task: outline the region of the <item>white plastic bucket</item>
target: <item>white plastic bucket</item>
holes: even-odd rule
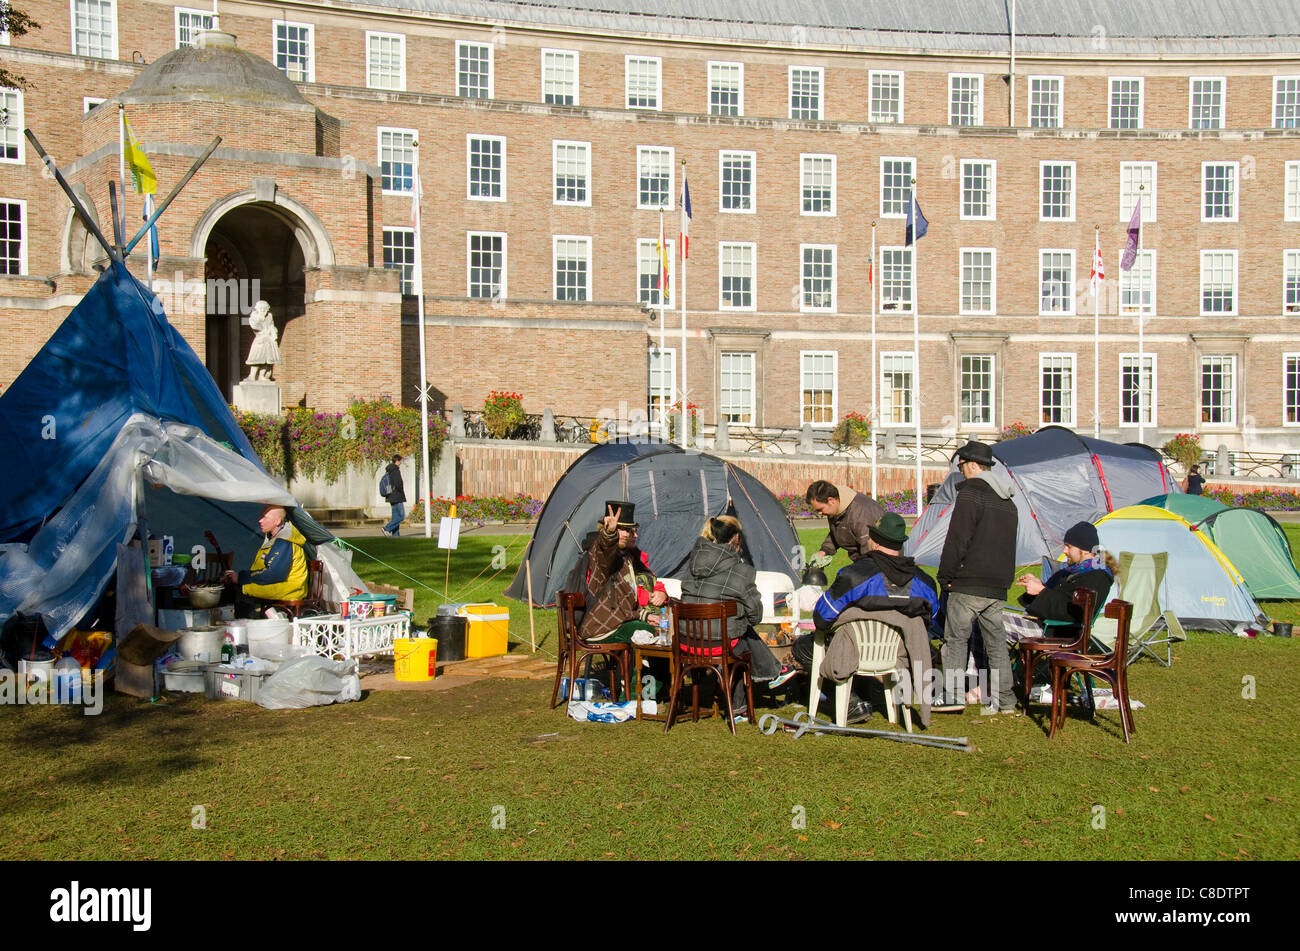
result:
[[[226,624],[226,629],[236,647],[248,644],[248,622],[244,620],[232,621]]]
[[[252,656],[272,660],[282,659],[284,650],[273,650],[277,647],[284,648],[291,642],[292,622],[287,619],[255,619],[246,621],[249,651]]]

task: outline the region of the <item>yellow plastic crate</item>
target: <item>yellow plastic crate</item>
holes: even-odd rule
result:
[[[495,656],[506,654],[508,649],[508,633],[509,613],[508,608],[491,603],[473,603],[464,605],[458,610],[459,615],[467,619],[465,654],[467,658]]]

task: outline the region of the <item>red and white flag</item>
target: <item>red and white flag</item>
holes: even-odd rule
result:
[[[1098,295],[1105,278],[1102,252],[1099,245],[1095,248],[1094,259],[1091,274],[1091,292],[1094,296]]]
[[[680,228],[679,237],[681,258],[685,261],[688,257],[689,233],[689,225],[692,213],[688,182],[684,174],[683,176],[680,205]]]

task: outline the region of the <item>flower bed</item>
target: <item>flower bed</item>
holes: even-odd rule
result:
[[[902,490],[880,496],[877,500],[887,512],[912,515],[916,513],[915,490]],[[778,500],[792,519],[815,519],[824,517],[813,510],[806,500],[804,495],[786,493],[778,496]]]
[[[1247,492],[1238,492],[1231,488],[1222,486],[1215,487],[1206,485],[1203,492],[1204,496],[1212,498],[1227,506],[1236,507],[1245,507],[1276,511],[1300,511],[1300,493],[1284,489],[1260,489]]]
[[[434,500],[430,515],[434,522],[449,514],[451,505],[456,504],[458,518],[462,518],[462,524],[477,527],[489,522],[530,522],[536,519],[543,506],[543,501],[521,493],[511,498],[501,497],[482,497],[458,496],[454,499],[438,498]],[[412,508],[409,518],[410,522],[424,522],[423,501],[417,501]]]
[[[322,477],[327,482],[335,482],[349,465],[380,465],[395,455],[415,455],[418,459],[420,447],[420,410],[378,401],[353,404],[346,413],[329,413],[294,407],[281,416],[248,413],[232,408],[237,421],[268,471],[285,479]],[[428,429],[430,453],[436,456],[447,433],[446,423],[438,416],[430,416]]]

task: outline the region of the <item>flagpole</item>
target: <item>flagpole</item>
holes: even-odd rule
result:
[[[679,388],[682,410],[683,428],[681,444],[683,448],[689,447],[691,438],[691,415],[688,410],[687,367],[687,353],[686,270],[688,254],[688,215],[686,204],[688,189],[686,174],[686,159],[681,159],[683,191],[679,199],[681,206],[679,210],[682,226],[679,232],[679,246],[678,250],[681,270],[681,308],[680,384]]]
[[[659,225],[660,229],[657,266],[660,274],[659,285],[660,292],[659,309],[659,356],[661,375],[665,356],[666,330],[666,308],[670,284],[667,272],[667,253],[664,230],[664,207],[662,204],[659,211]],[[661,439],[666,429],[668,410],[664,410],[665,402],[661,399],[660,422]],[[683,403],[682,411],[683,419],[683,430],[685,427],[685,408]],[[668,396],[674,396],[674,388],[670,386]]]
[[[871,253],[868,270],[871,320],[871,360],[870,369],[872,381],[871,402],[871,452],[872,474],[872,498],[878,498],[878,475],[877,430],[880,423],[878,409],[878,390],[879,382],[877,365],[876,308],[876,296],[874,278],[874,259],[876,255],[876,221],[873,220],[871,228]]]
[[[1145,445],[1145,426],[1144,373],[1145,368],[1144,341],[1145,308],[1140,266],[1143,243],[1141,220],[1141,202],[1144,185],[1139,185],[1138,206],[1139,211],[1138,226],[1138,258],[1135,264],[1139,266],[1138,308],[1139,354],[1137,378],[1138,400],[1138,442]]]
[[[146,286],[152,294],[153,265],[154,253],[154,235],[150,235],[148,243],[148,250],[146,254]],[[153,210],[153,195],[146,195],[143,200],[144,219],[147,221]]]
[[[421,429],[421,447],[424,481],[421,487],[423,499],[424,524],[425,538],[432,538],[431,520],[432,492],[430,458],[428,442],[428,392],[426,356],[425,321],[422,269],[422,215],[420,209],[420,192],[418,140],[413,142],[413,213],[415,262],[413,275],[417,300],[417,319],[419,354]]]
[[[1099,350],[1099,300],[1101,289],[1101,275],[1093,280],[1094,312],[1094,408],[1093,412],[1094,430],[1094,438],[1100,439],[1099,390],[1099,378],[1101,372]],[[1100,257],[1099,225],[1095,225],[1094,270],[1097,261]]]
[[[913,209],[912,221],[913,279],[913,404],[916,449],[915,472],[916,518],[921,518],[923,505],[921,452],[922,452],[920,410],[919,335],[919,237],[918,232],[920,220],[919,205],[916,196],[916,178],[913,176],[911,197]]]
[[[118,151],[119,161],[119,187],[121,198],[121,203],[119,209],[119,222],[121,235],[126,233],[125,188],[125,171],[126,167],[125,150],[125,127],[124,104],[119,101],[119,147]]]

